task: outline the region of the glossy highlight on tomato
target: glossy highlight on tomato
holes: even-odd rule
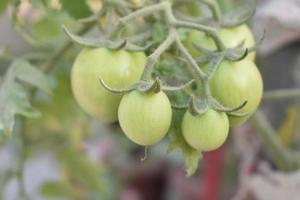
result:
[[[72,88],[75,98],[84,111],[104,123],[109,123],[117,121],[117,110],[122,97],[120,94],[114,94],[108,91],[100,84],[99,79],[102,78],[106,84],[113,88],[123,88],[140,79],[146,62],[146,57],[144,53],[128,52],[124,50],[113,51],[103,48],[85,48],[77,57],[73,66],[71,74],[71,82]]]
[[[229,117],[231,127],[232,126],[237,126],[245,122],[258,107],[261,101],[263,93],[263,83],[261,75],[259,71],[254,63],[248,59],[237,62],[223,61],[218,68],[216,72],[210,82],[210,85],[213,98],[214,97],[222,104],[227,107],[235,107],[242,104],[243,102],[247,101],[247,105],[237,112],[239,113],[250,113],[244,117]]]
[[[182,132],[185,139],[188,144],[192,147],[198,150],[206,152],[207,151],[211,151],[216,149],[220,147],[226,140],[228,136],[229,128],[229,123],[228,118],[226,114],[212,109],[208,109],[208,111],[203,114],[198,115],[194,116],[188,110],[185,114],[182,121]]]
[[[172,111],[170,103],[168,98],[164,92],[153,93],[151,92],[144,93],[137,91],[133,91],[123,96],[121,101],[118,112],[119,122],[122,129],[128,138],[137,144],[146,146],[154,144],[160,141],[167,133],[169,129],[171,123],[172,115]]]
[[[226,48],[232,48],[236,46],[242,42],[244,39],[245,41],[245,47],[250,48],[255,46],[255,40],[253,35],[251,31],[247,25],[242,25],[237,27],[231,28],[222,28],[218,30],[217,34],[220,38],[221,40],[224,44]],[[194,30],[188,33],[188,36],[185,42],[186,45],[188,49],[193,56],[198,57],[202,56],[201,52],[200,52],[194,47],[194,43],[195,44],[210,50],[216,50],[216,46],[213,40],[208,36],[205,33]],[[255,52],[249,54],[247,58],[253,61],[256,57]]]

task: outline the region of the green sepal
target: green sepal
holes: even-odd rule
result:
[[[196,95],[191,95],[191,100],[190,98],[189,106],[188,108],[190,113],[195,116],[197,115],[201,115],[205,113],[206,111],[207,113],[208,107],[208,106],[206,98],[201,98],[194,96]]]
[[[246,106],[248,102],[249,101],[244,101],[244,102],[237,106],[232,108],[227,108],[229,107],[224,106],[219,102],[215,99],[213,98],[209,98],[208,102],[211,107],[218,111],[229,113],[233,113],[240,110]]]
[[[126,93],[135,90],[137,90],[141,92],[152,92],[157,93],[161,91],[161,90],[166,91],[178,91],[183,90],[190,86],[194,83],[194,80],[190,80],[189,82],[176,86],[170,86],[166,84],[162,84],[161,79],[160,81],[159,77],[156,77],[155,80],[149,81],[145,81],[141,80],[134,83],[130,85],[125,88],[118,89],[110,87],[108,84],[106,84],[104,80],[100,77],[99,80],[101,85],[107,90],[113,93]]]
[[[62,28],[68,37],[73,41],[78,44],[88,47],[102,47],[107,48],[113,50],[117,50],[124,49],[128,51],[144,51],[151,47],[153,44],[154,43],[150,43],[144,46],[138,46],[129,42],[127,39],[120,39],[117,41],[106,40],[102,40],[97,38],[89,38],[81,36],[78,36],[74,34],[70,31],[64,26],[62,26]]]

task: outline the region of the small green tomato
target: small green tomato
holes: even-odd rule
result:
[[[185,114],[182,121],[182,132],[185,139],[188,144],[192,147],[198,150],[206,152],[207,151],[211,151],[216,149],[220,147],[224,143],[227,138],[229,130],[229,122],[228,118],[226,114],[212,109],[208,109],[208,111],[203,114],[194,116],[188,110]]]
[[[164,92],[152,93],[144,93],[136,91],[132,91],[124,96],[121,101],[118,112],[118,116],[120,125],[122,129],[128,138],[137,144],[146,146],[154,144],[161,140],[166,134],[170,126],[172,117],[172,111],[170,103],[168,98]]]
[[[242,117],[229,117],[231,127],[240,125],[246,121],[257,108],[261,101],[263,93],[263,83],[261,75],[255,64],[250,59],[245,59],[239,62],[223,61],[218,68],[210,82],[211,91],[213,96],[222,104],[227,107],[235,107],[247,101],[247,105],[237,112],[242,114],[249,113],[249,115]]]

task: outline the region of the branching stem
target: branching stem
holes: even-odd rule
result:
[[[176,34],[176,43],[180,51],[187,60],[188,61],[190,65],[187,66],[191,66],[191,70],[189,70],[195,73],[196,75],[195,79],[199,79],[201,80],[205,79],[206,75],[199,67],[196,61],[195,60],[188,51],[183,44],[180,39],[177,33]]]
[[[158,62],[159,58],[163,52],[165,52],[174,42],[176,38],[175,32],[171,31],[165,41],[162,43],[160,45],[148,58],[147,63],[144,70],[142,77],[142,80],[146,80],[150,77],[153,70],[154,65]]]
[[[214,19],[218,22],[220,22],[222,18],[222,15],[220,7],[217,1],[213,0],[198,0],[201,2],[207,5],[212,12]]]

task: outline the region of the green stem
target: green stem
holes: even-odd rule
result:
[[[219,5],[217,1],[215,0],[200,0],[200,2],[202,2],[207,5],[212,12],[213,16],[214,19],[218,22],[220,22],[222,18],[222,13]]]
[[[203,86],[202,85],[204,92],[204,96],[207,98],[211,97],[211,92],[209,82],[209,80],[205,79],[206,80],[202,80],[202,84]]]
[[[293,98],[300,98],[300,89],[280,89],[278,90],[268,91],[264,93],[263,100],[277,100]]]
[[[191,73],[194,77],[195,79],[204,80],[206,76],[206,75],[199,67],[196,61],[195,60],[188,51],[183,44],[179,37],[177,33],[176,34],[176,43],[180,51],[187,60],[189,62],[191,69],[190,68]],[[196,76],[194,74],[195,72]]]
[[[26,191],[24,183],[24,167],[26,159],[27,153],[26,142],[26,138],[24,132],[23,133],[24,127],[24,118],[19,118],[18,123],[19,121],[19,125],[16,133],[19,140],[19,148],[18,150],[19,154],[19,158],[17,166],[16,176],[18,181],[19,192],[19,196],[21,199],[28,200],[30,199]]]
[[[280,169],[284,171],[289,171],[294,169],[298,169],[300,166],[300,158],[298,154],[295,154],[291,151],[283,146],[283,145],[277,137],[277,134],[262,112],[262,111],[258,110],[254,115],[252,118],[252,121],[254,125],[257,130],[257,133],[263,142],[264,145],[271,158]]]
[[[112,32],[110,36],[110,38],[114,39],[115,38],[117,37],[120,31],[126,24],[131,22],[132,21],[137,19],[138,18],[147,16],[153,14],[153,13],[165,10],[166,4],[167,3],[163,1],[163,2],[143,8],[132,13],[124,17],[120,18],[118,23],[116,27]]]
[[[136,11],[120,19],[120,20],[114,31],[112,32],[111,37],[111,38],[115,38],[118,34],[122,27],[133,20],[137,18],[146,16],[160,11],[164,11],[166,18],[167,22],[173,27],[184,28],[194,29],[199,31],[204,32],[212,38],[216,44],[218,50],[222,51],[226,49],[223,43],[218,36],[217,33],[216,29],[215,29],[211,27],[200,24],[178,20],[175,17],[172,10],[172,6],[171,2],[167,1],[163,1],[159,3],[151,6],[149,6],[144,8]]]
[[[223,43],[218,36],[217,33],[216,29],[210,27],[195,23],[191,22],[182,21],[180,20],[175,20],[177,21],[173,21],[172,24],[173,26],[181,28],[185,28],[194,29],[199,31],[204,32],[211,37],[214,41],[216,45],[218,50],[220,51],[224,51],[226,48]]]
[[[172,31],[171,30],[168,36],[164,42],[160,44],[160,45],[148,58],[147,63],[146,65],[141,79],[147,81],[151,76],[151,74],[153,70],[154,65],[158,62],[159,58],[163,52],[164,52],[174,43],[175,39],[175,33]]]

